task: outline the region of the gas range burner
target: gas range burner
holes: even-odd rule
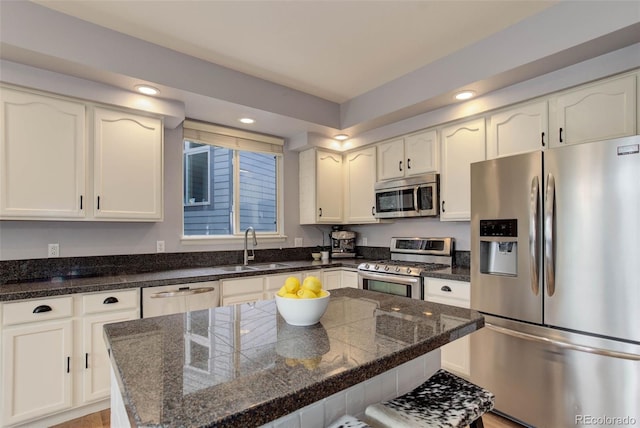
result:
[[[426,272],[436,270],[447,268],[451,266],[450,264],[438,263],[413,262],[409,261],[392,260],[381,260],[377,261],[361,263],[358,267],[358,270],[391,274],[415,276],[420,276],[422,272]]]
[[[419,276],[424,272],[448,268],[452,267],[452,259],[454,248],[454,242],[453,238],[392,238],[390,247],[391,259],[368,262],[361,263],[358,267],[358,271],[377,272],[381,274],[387,274],[411,276]]]

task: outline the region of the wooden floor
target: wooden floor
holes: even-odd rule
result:
[[[60,424],[56,425],[50,428],[110,428],[110,411],[108,409],[103,411],[95,413],[76,419]],[[484,428],[519,428],[522,426],[498,415],[491,413],[483,415]]]

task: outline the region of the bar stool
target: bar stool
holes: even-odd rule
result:
[[[340,418],[326,428],[373,428],[364,422],[353,416],[349,415],[345,415],[340,417]]]
[[[376,423],[383,427],[395,428],[440,427],[448,427],[461,428],[469,425],[473,428],[483,428],[482,415],[493,409],[495,398],[494,394],[478,386],[441,369],[420,386],[408,393],[386,402],[371,405],[366,408],[365,413],[372,424]]]

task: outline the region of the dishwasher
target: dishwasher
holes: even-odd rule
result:
[[[142,317],[145,318],[201,310],[219,306],[219,281],[207,281],[194,283],[142,288]]]

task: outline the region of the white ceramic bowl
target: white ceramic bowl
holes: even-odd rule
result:
[[[294,326],[309,326],[317,323],[325,312],[328,306],[330,297],[330,293],[328,291],[326,296],[312,299],[299,299],[287,298],[276,295],[275,298],[278,311],[287,323]]]
[[[313,259],[313,260],[318,261],[321,259],[321,253],[319,252],[315,252],[311,254]]]

